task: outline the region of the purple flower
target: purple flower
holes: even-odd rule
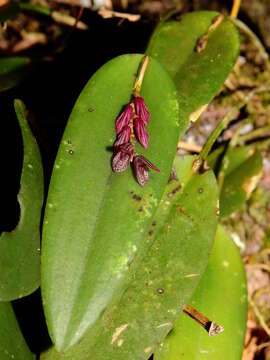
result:
[[[122,144],[114,148],[115,152],[112,161],[112,170],[115,172],[123,172],[129,165],[133,158],[135,150],[134,145],[130,143],[125,143],[127,144]]]
[[[128,125],[131,118],[132,118],[133,112],[133,106],[130,104],[126,106],[124,110],[117,119],[115,127],[116,129],[116,133],[119,134],[122,130],[124,127]]]
[[[149,135],[147,131],[143,122],[140,117],[136,117],[134,120],[136,135],[139,141],[144,148],[148,148],[149,142]]]
[[[118,139],[117,140],[114,144],[114,147],[116,147],[123,144],[128,143],[130,138],[131,132],[130,126],[128,125],[126,125],[118,135]]]
[[[143,187],[147,184],[149,176],[148,169],[149,168],[157,172],[161,171],[153,164],[143,156],[141,155],[136,155],[133,160],[135,174],[137,179],[138,183]]]
[[[135,97],[134,102],[136,110],[136,112],[137,116],[141,119],[146,126],[149,124],[150,118],[150,114],[148,109],[145,103],[143,98],[138,96],[139,97]]]

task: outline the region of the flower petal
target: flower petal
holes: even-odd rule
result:
[[[139,155],[141,161],[149,168],[157,172],[160,172],[160,169],[152,163],[142,155]]]
[[[117,119],[115,127],[116,129],[116,133],[118,134],[121,132],[124,127],[128,125],[129,121],[132,117],[133,112],[133,108],[131,104],[130,104],[128,105],[127,105],[123,112],[120,115]]]
[[[113,157],[112,164],[112,170],[115,172],[123,172],[128,167],[130,162],[130,158],[128,154],[127,153],[123,153],[120,151],[116,153],[117,154]]]
[[[148,148],[149,142],[149,135],[147,131],[141,118],[137,117],[134,120],[135,129],[136,133],[136,135],[139,141],[144,148]]]
[[[142,119],[143,123],[146,125],[148,125],[150,120],[150,113],[147,107],[143,98],[141,97],[135,97],[134,102],[136,109],[136,113],[138,117]]]
[[[122,131],[118,134],[118,138],[114,144],[114,146],[118,146],[129,142],[131,131],[129,124],[122,129]]]
[[[147,168],[147,167],[141,159],[140,156],[136,156],[133,161],[135,174],[137,179],[138,183],[143,187],[147,184],[149,176],[149,174]]]
[[[112,161],[112,170],[115,172],[123,172],[129,165],[133,158],[134,154],[134,147],[131,143],[127,143],[121,145],[114,148],[115,152]]]

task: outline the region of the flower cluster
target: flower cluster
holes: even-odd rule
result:
[[[143,98],[136,95],[132,102],[126,106],[124,110],[117,119],[115,129],[116,129],[117,139],[114,144],[114,153],[112,161],[112,168],[114,172],[122,172],[127,169],[130,163],[133,162],[134,171],[138,182],[141,186],[146,186],[149,176],[148,171],[149,168],[155,171],[159,172],[159,169],[142,155],[137,155],[135,149],[135,136],[144,148],[148,148],[149,144],[149,135],[146,128],[148,126],[150,119],[150,114],[145,103]]]

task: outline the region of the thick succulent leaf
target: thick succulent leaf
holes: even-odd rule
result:
[[[215,178],[211,170],[201,175],[191,171],[194,157],[176,158],[175,164],[178,180],[170,183],[167,187],[148,233],[148,243],[153,243],[144,258],[142,264],[137,270],[132,281],[123,295],[119,303],[110,310],[104,313],[97,330],[100,334],[96,342],[92,342],[96,335],[93,331],[88,332],[81,341],[64,354],[59,354],[53,348],[43,355],[42,360],[69,359],[113,360],[130,359],[148,359],[155,348],[164,338],[175,322],[183,305],[189,298],[197,285],[206,266],[210,249],[215,235],[217,222],[216,215],[217,190]]]
[[[182,313],[174,328],[167,337],[154,356],[154,360],[182,360],[186,359],[233,360],[240,360],[244,345],[247,309],[247,295],[245,271],[239,251],[230,237],[220,225],[217,232],[213,249],[209,259],[206,271],[189,303],[192,306],[204,314],[217,323],[224,327],[224,332],[211,338],[205,330],[187,315]]]
[[[148,185],[143,189],[138,185],[130,167],[124,173],[113,173],[111,169],[112,147],[115,137],[115,121],[124,106],[130,102],[136,74],[143,55],[124,55],[114,59],[103,66],[89,81],[82,92],[72,112],[59,149],[52,176],[46,208],[43,230],[42,269],[42,289],[46,318],[50,334],[58,349],[62,350],[77,342],[88,328],[93,326],[103,311],[120,297],[130,273],[136,266],[148,245],[145,241],[145,236],[168,180],[177,145],[177,141],[183,126],[179,121],[179,110],[176,91],[173,81],[156,61],[151,58],[147,68],[142,86],[142,94],[152,116],[148,128],[150,139],[149,149],[145,150],[137,143],[137,152],[143,154],[160,169],[160,173],[151,173]]]
[[[146,52],[158,60],[173,78],[179,92],[180,110],[186,118],[193,121],[197,118],[220,89],[232,69],[239,54],[239,38],[237,30],[230,20],[226,17],[210,34],[205,49],[200,52],[196,52],[196,46],[198,41],[208,30],[218,13],[207,11],[201,11],[186,14],[178,21],[161,22],[157,27],[153,34]]]
[[[3,91],[7,90],[19,84],[22,80],[24,78],[27,67],[31,60],[27,57],[19,57],[13,56],[15,57],[4,57],[0,58],[0,92]]]
[[[21,360],[34,360],[35,356],[31,353],[22,335],[14,313],[11,304],[8,302],[0,302],[0,357],[1,360],[8,360],[12,359]]]
[[[221,190],[220,193],[220,214],[223,218],[230,215],[233,212],[239,209],[245,202],[255,188],[262,173],[262,165],[263,167],[262,157],[259,151],[254,151],[253,147],[247,146],[236,148],[229,148],[223,160],[223,167],[218,175],[223,177]]]
[[[23,163],[18,200],[20,207],[20,217],[18,225],[13,231],[2,233],[0,239],[0,301],[6,301],[16,299],[28,295],[38,288],[40,281],[40,223],[41,211],[43,200],[43,173],[41,159],[38,147],[29,127],[26,117],[26,111],[23,103],[19,100],[15,100],[14,106],[21,129],[23,140]]]

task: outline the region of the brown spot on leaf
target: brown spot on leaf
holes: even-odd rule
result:
[[[138,202],[142,200],[142,197],[136,194],[135,193],[132,197],[135,201],[139,201]]]
[[[181,190],[182,186],[180,183],[179,185],[170,192],[169,192],[167,196],[170,197],[171,197],[177,193],[177,192]]]
[[[176,169],[173,167],[171,171],[170,176],[168,180],[168,183],[170,183],[174,181],[177,181],[178,179],[176,172]]]
[[[157,291],[159,294],[163,294],[164,293],[164,289],[162,288],[158,288]]]

